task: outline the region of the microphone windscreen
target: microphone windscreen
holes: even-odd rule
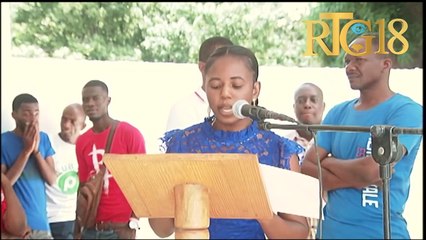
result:
[[[233,104],[232,109],[234,116],[240,119],[245,119],[243,118],[247,117],[242,114],[242,106],[250,104],[245,100],[238,100]]]

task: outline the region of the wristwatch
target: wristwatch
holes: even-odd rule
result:
[[[135,229],[139,230],[140,228],[139,223],[139,219],[135,218],[134,219],[133,217],[129,219],[129,221],[128,225],[130,229]]]

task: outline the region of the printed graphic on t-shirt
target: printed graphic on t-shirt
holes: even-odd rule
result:
[[[367,143],[366,152],[366,156],[371,156],[372,152],[372,140],[371,136],[370,136]]]
[[[94,167],[94,171],[92,171],[90,175],[96,174],[99,170],[100,169],[100,165],[103,164],[102,157],[104,153],[106,151],[103,149],[97,149],[96,144],[93,144],[92,150],[89,154],[90,157],[91,155],[93,165]],[[109,178],[113,177],[112,176],[109,172],[107,169],[104,178],[104,185],[103,187],[104,193],[108,194],[109,186]],[[98,157],[99,154],[101,157]]]
[[[61,192],[65,194],[73,194],[77,193],[77,191],[79,184],[78,174],[77,171],[71,170],[69,171],[63,172],[58,176],[57,181],[57,185]]]
[[[365,207],[369,207],[371,206],[377,208],[379,207],[378,185],[371,185],[362,189],[362,206]],[[371,136],[370,136],[367,142],[367,144],[365,148],[358,148],[357,151],[357,157],[360,157],[371,156],[372,148],[372,141]],[[365,154],[360,154],[363,152]]]
[[[356,154],[356,158],[361,158],[366,156],[370,156],[372,152],[372,141],[371,136],[370,136],[367,142],[366,147],[357,147]]]

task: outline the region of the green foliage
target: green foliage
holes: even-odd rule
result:
[[[303,57],[305,42],[305,28],[303,21],[290,19],[284,10],[289,5],[281,3],[164,3],[149,3],[133,2],[107,3],[103,2],[95,3],[78,2],[68,3],[39,3],[26,3],[20,6],[14,16],[12,28],[13,44],[17,47],[36,46],[42,49],[48,56],[55,57],[79,56],[86,59],[107,60],[139,60],[151,62],[174,62],[178,63],[197,62],[199,46],[204,39],[216,35],[226,36],[236,43],[251,48],[256,54],[261,65],[281,64],[291,66],[306,66],[315,63],[313,57]]]
[[[325,12],[354,12],[354,19],[371,20],[373,31],[377,31],[377,20],[384,19],[386,26],[389,21],[396,18],[404,19],[408,24],[408,30],[404,35],[410,45],[407,53],[397,56],[400,68],[422,67],[423,32],[422,27],[422,3],[408,3],[328,2],[318,3],[312,8],[310,14],[299,19],[292,19],[286,10],[290,3],[245,3],[213,2],[199,3],[195,2],[181,3],[153,2],[149,3],[137,2],[64,2],[57,3],[32,2],[20,4],[13,15],[12,36],[14,47],[25,51],[24,56],[76,57],[93,60],[140,60],[150,62],[160,62],[193,63],[197,62],[199,46],[204,39],[216,35],[228,37],[236,43],[250,48],[255,52],[261,65],[314,66],[342,67],[344,50],[340,49],[340,56],[327,56],[318,44],[314,44],[314,50],[319,56],[304,56],[306,48],[306,26],[303,20],[319,20],[319,14]],[[318,36],[323,29],[319,27],[314,27],[314,36]],[[401,49],[401,42],[397,40],[394,44],[395,50]],[[324,41],[331,48],[331,34]],[[341,29],[348,20],[340,20]],[[349,30],[348,41],[355,36]],[[386,28],[387,39],[393,36]],[[331,26],[330,20],[323,20]],[[397,30],[401,27],[395,24]]]
[[[371,20],[372,29],[373,33],[378,31],[378,24],[375,22],[380,19],[384,19],[385,25],[385,33],[388,40],[394,36],[388,29],[388,23],[393,19],[399,18],[405,20],[408,25],[408,30],[402,35],[408,40],[409,47],[407,52],[397,56],[397,67],[402,68],[406,68],[423,67],[422,56],[423,58],[423,28],[422,24],[423,14],[423,3],[403,2],[396,3],[364,2],[324,2],[311,9],[310,16],[306,19],[315,20],[319,20],[319,14],[327,12],[350,12],[354,13],[354,19],[367,20]],[[314,50],[317,54],[322,66],[339,67],[343,66],[344,51],[341,49],[339,56],[327,56],[318,44],[314,44]],[[331,33],[324,41],[331,50],[332,40]],[[401,41],[396,40],[393,47],[397,51],[402,49]],[[322,31],[322,27],[314,27],[314,36],[318,36]],[[349,31],[347,38],[348,42],[357,35]],[[340,20],[340,31],[345,24],[351,20]],[[394,26],[398,32],[401,28],[401,24],[397,23]],[[330,26],[332,26],[331,20],[323,20]]]
[[[140,39],[134,30],[141,18],[134,9],[136,3],[107,4],[109,3],[29,3],[19,9],[14,20],[15,25],[21,27],[14,29],[13,43],[18,46],[22,44],[36,45],[43,49],[51,57],[56,50],[66,47],[72,52],[76,52],[82,54],[85,58],[102,60],[113,59],[117,56],[133,55],[135,52],[132,46],[134,45],[134,39]]]

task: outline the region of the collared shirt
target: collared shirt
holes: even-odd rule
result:
[[[298,143],[306,149],[307,149],[312,145],[313,145],[314,140],[313,138],[309,141],[306,139],[300,136],[298,132],[296,130],[292,130],[287,133],[289,134],[286,134],[286,137],[292,140],[297,142]]]
[[[314,141],[313,137],[310,141],[300,136],[298,132],[295,130],[291,130],[287,132],[286,131],[285,137],[296,142],[300,145],[306,150],[311,146],[313,145]],[[304,152],[299,154],[299,163],[301,164],[304,158],[306,152]]]
[[[193,125],[199,123],[203,122],[205,118],[209,116],[210,109],[205,91],[200,87],[198,89],[188,95],[184,97],[174,104],[170,110],[168,119],[167,124],[166,131],[177,129],[183,129]]]

